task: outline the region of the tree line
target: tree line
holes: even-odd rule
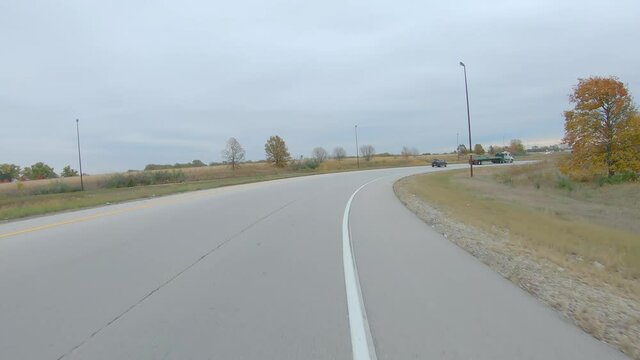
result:
[[[282,168],[294,160],[291,156],[285,141],[279,135],[272,135],[264,145],[266,161],[277,167]],[[235,169],[244,161],[245,155],[245,150],[237,140],[233,137],[228,140],[225,148],[222,152],[223,163],[228,165]],[[314,162],[315,166],[327,160],[330,156],[327,150],[322,147],[317,147],[312,150],[311,159]],[[362,145],[359,150],[361,155],[365,161],[369,161],[375,154],[375,148],[371,145]],[[332,157],[339,162],[347,156],[346,150],[340,146],[336,146],[332,152]],[[308,167],[314,167],[313,165]]]
[[[483,155],[487,153],[493,155],[504,151],[508,151],[514,155],[524,155],[527,151],[524,146],[523,142],[519,139],[512,139],[509,145],[507,146],[490,145],[485,151],[484,147],[480,144],[475,144],[473,150],[473,154],[479,155]],[[460,144],[454,152],[463,155],[470,153],[465,144]]]
[[[297,160],[292,158],[285,141],[279,135],[272,135],[264,145],[266,161],[276,167],[283,168],[289,164],[297,168],[310,168],[314,169],[320,164],[330,158],[341,161],[347,157],[347,153],[344,147],[336,146],[330,154],[324,147],[317,147],[312,150],[310,159]],[[39,162],[30,166],[22,168],[14,164],[0,164],[0,182],[10,182],[14,180],[31,180],[78,176],[78,171],[68,166],[64,167],[60,175],[56,174],[53,168],[43,162]],[[235,171],[245,160],[246,152],[240,143],[236,138],[232,137],[227,140],[225,148],[221,151],[222,163],[212,163],[208,165],[218,165],[222,164],[230,166]],[[208,166],[202,160],[193,160],[192,162],[171,164],[149,164],[145,166],[144,171],[148,171],[187,168]],[[501,151],[508,150],[515,154],[524,154],[524,147],[519,139],[513,139],[509,147],[490,146],[487,152],[494,154]],[[358,155],[365,161],[370,161],[376,154],[375,147],[369,144],[359,146]],[[414,147],[403,146],[400,155],[406,158],[419,155],[418,149]],[[475,144],[474,153],[484,155],[485,151],[481,144]],[[463,143],[456,150],[461,154],[467,154],[468,151]],[[379,156],[393,155],[385,153]]]
[[[38,162],[32,165],[23,168],[14,164],[0,164],[0,182],[11,182],[15,180],[35,180],[77,176],[80,174],[69,165],[65,166],[58,175],[53,168],[43,162]],[[277,167],[283,168],[293,160],[285,142],[280,136],[274,135],[269,138],[265,144],[265,153],[266,161]],[[234,170],[239,167],[241,163],[245,162],[245,150],[236,138],[232,137],[227,141],[225,148],[221,152],[223,163],[212,163],[208,165],[215,165],[226,164]],[[149,164],[145,166],[144,171],[187,168],[208,166],[200,160],[193,160],[192,162],[171,164]],[[329,158],[329,154],[323,147],[315,147],[312,152],[312,159],[315,164],[313,168]],[[375,153],[375,148],[371,145],[362,145],[359,152],[365,161],[371,160]],[[332,157],[338,161],[343,160],[347,155],[346,150],[340,146],[333,148]]]
[[[184,168],[201,167],[208,165],[200,160],[193,160],[192,162],[186,163],[176,163],[172,165],[170,164],[149,164],[145,166],[144,170],[147,171],[153,170],[176,169]]]
[[[5,182],[11,182],[15,180],[32,180],[49,179],[53,178],[78,176],[79,174],[77,170],[73,169],[68,165],[64,167],[60,174],[57,174],[52,167],[42,162],[38,162],[32,165],[21,168],[20,166],[13,164],[0,164],[0,183]]]

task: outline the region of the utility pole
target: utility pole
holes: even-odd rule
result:
[[[357,124],[355,126],[355,133],[356,149],[357,167],[358,169],[359,167],[359,154],[358,141]]]
[[[464,73],[465,84],[466,102],[467,111],[468,119],[468,125],[469,147],[469,158],[470,172],[470,176],[473,177],[473,170],[472,147],[471,129],[470,122],[470,114],[469,105],[468,88],[467,81],[466,68],[465,64],[462,62],[458,63],[463,67]]]
[[[460,159],[460,152],[459,145],[460,147],[459,138],[459,133],[455,134],[457,135],[456,146],[456,150],[458,162]]]
[[[84,191],[83,176],[82,166],[81,157],[80,144],[79,125],[79,119],[76,119],[77,136],[78,154],[79,164],[80,172],[81,190]]]

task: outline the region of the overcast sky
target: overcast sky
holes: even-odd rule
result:
[[[68,164],[77,169],[75,118],[79,118],[85,173],[140,169],[147,164],[221,160],[220,153],[229,137],[236,137],[247,151],[247,159],[263,160],[265,140],[276,134],[284,138],[293,156],[309,155],[314,146],[323,146],[330,151],[338,144],[354,155],[354,124],[358,124],[360,144],[372,144],[378,152],[399,152],[404,144],[426,152],[453,151],[458,133],[461,141],[468,142],[463,70],[458,61],[467,63],[473,143],[502,144],[503,139],[520,138],[528,145],[558,142],[563,135],[562,111],[570,107],[567,96],[579,77],[617,75],[637,98],[640,94],[640,45],[640,0],[443,1],[243,1],[48,1],[0,0],[0,161],[26,166],[42,160],[58,170]]]

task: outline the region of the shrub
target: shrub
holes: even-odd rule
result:
[[[186,178],[185,174],[181,171],[156,171],[154,172],[143,172],[124,174],[118,174],[114,175],[108,179],[106,181],[102,186],[106,188],[114,188],[131,187],[145,185],[176,183],[184,182]]]
[[[168,169],[193,168],[191,167],[201,167],[208,166],[200,160],[194,160],[189,163],[185,163],[165,164],[149,164],[145,166],[144,171],[148,171]]]
[[[317,169],[320,164],[320,162],[315,159],[303,159],[305,160],[291,161],[289,164],[289,169],[292,170],[312,170]]]
[[[565,189],[569,191],[573,191],[574,189],[574,185],[572,181],[568,177],[559,174],[557,180],[557,187],[563,189]]]
[[[78,187],[73,187],[63,182],[57,181],[46,186],[36,187],[28,191],[33,195],[42,195],[49,194],[64,193],[80,191],[81,189]]]
[[[628,172],[617,173],[613,175],[608,178],[608,182],[611,184],[618,184],[626,182],[637,181],[638,181],[638,174],[634,172],[630,171],[626,171]]]
[[[152,184],[157,184],[176,183],[185,182],[186,178],[185,174],[181,171],[161,171],[152,173]]]
[[[605,184],[619,184],[627,182],[636,182],[639,178],[639,174],[632,171],[626,171],[628,172],[617,173],[611,176],[607,177],[608,176],[598,175],[595,179],[595,181],[598,186],[602,186]]]

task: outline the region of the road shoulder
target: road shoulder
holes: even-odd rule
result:
[[[500,235],[489,234],[473,226],[459,222],[445,215],[443,211],[428,203],[409,191],[406,187],[407,178],[395,182],[394,189],[396,195],[404,205],[437,232],[471,254],[503,276],[538,299],[560,312],[566,320],[567,319],[595,337],[617,348],[636,359],[640,359],[640,336],[638,323],[629,327],[629,319],[640,319],[640,311],[636,302],[603,288],[588,284],[564,269],[549,261],[538,258],[533,253],[508,241],[509,236],[506,232]]]

